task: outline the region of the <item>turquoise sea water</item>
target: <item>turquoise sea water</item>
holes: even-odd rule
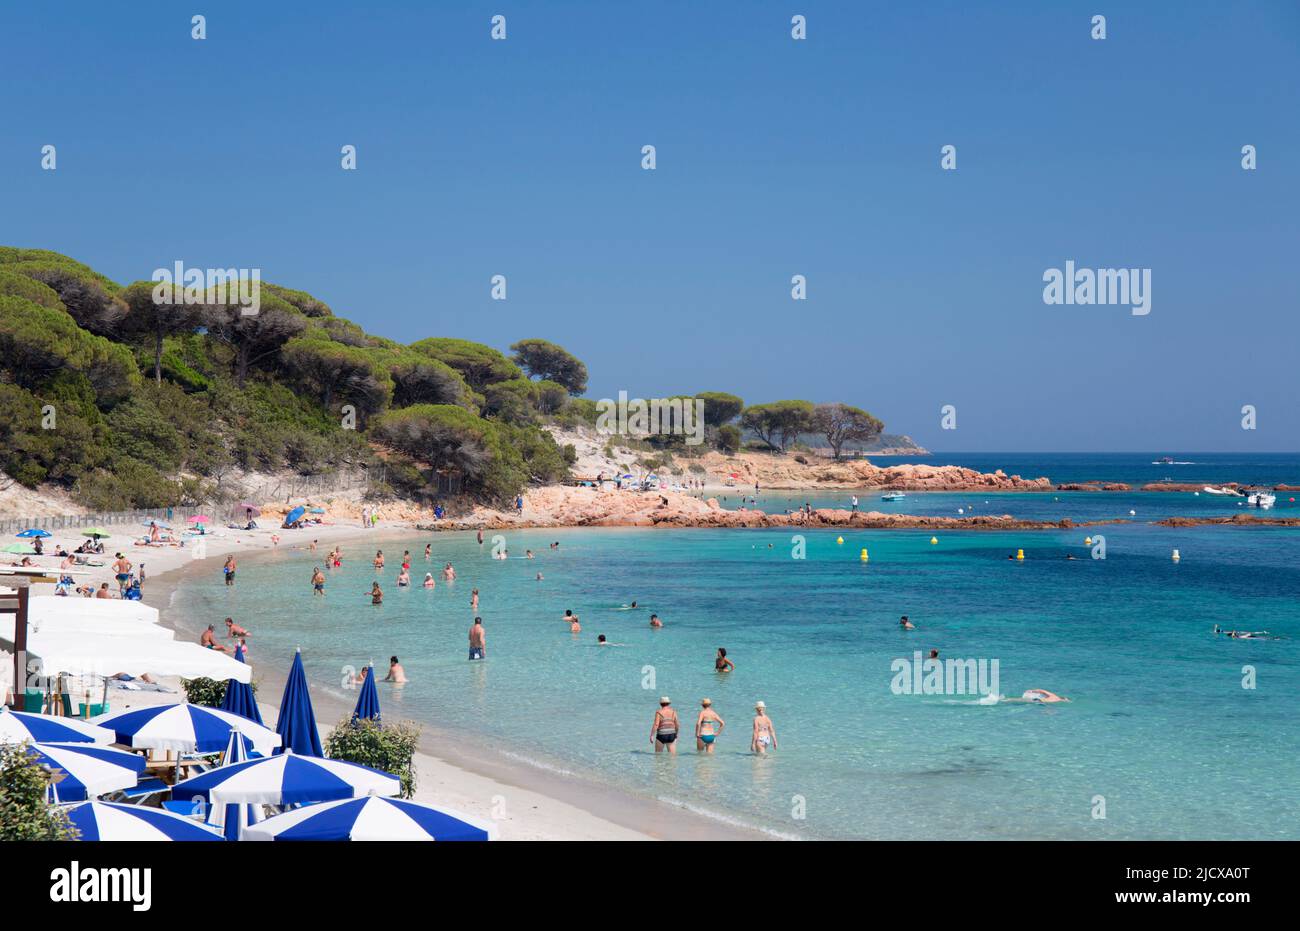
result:
[[[888,838],[1300,838],[1300,605],[1300,532],[1295,529],[1165,528],[1136,524],[1105,527],[1107,559],[1091,560],[1082,532],[965,533],[880,532],[805,532],[806,558],[796,560],[789,531],[613,529],[511,532],[506,543],[516,557],[530,547],[538,558],[497,561],[467,533],[432,534],[433,562],[423,562],[423,540],[349,544],[344,568],[330,574],[324,601],[310,595],[311,554],[289,551],[242,563],[236,587],[223,587],[216,558],[210,575],[178,592],[179,607],[192,617],[219,622],[227,613],[254,630],[252,661],[286,668],[297,644],[314,685],[337,690],[342,666],[399,655],[412,681],[403,689],[381,688],[386,714],[425,720],[456,739],[479,742],[535,763],[791,836]],[[1043,687],[1073,699],[1063,705],[977,704],[973,695],[896,695],[891,662],[934,647],[946,658],[997,660],[1002,694]],[[698,757],[687,735],[676,758],[655,757],[648,738],[658,695],[670,694],[689,731],[701,696],[711,697],[728,726],[712,757]],[[413,577],[452,561],[461,577],[432,591],[393,584],[406,545],[414,552]],[[762,698],[776,724],[781,748],[766,759],[748,753],[752,704]],[[489,646],[485,663],[466,662],[472,587],[480,588]],[[1283,634],[1283,641],[1242,641],[1213,636],[1214,623]],[[382,608],[368,604],[375,546],[387,554]],[[712,671],[715,647],[725,646],[738,668],[725,676]],[[574,636],[559,619],[567,607],[581,615],[583,632]],[[905,612],[920,628],[905,634],[896,623]],[[1255,689],[1242,688],[1245,666],[1255,670]],[[648,611],[660,613],[665,629],[648,628]],[[622,646],[595,647],[599,632]],[[616,610],[636,598],[646,610]],[[1024,563],[1006,559],[1023,546]]]

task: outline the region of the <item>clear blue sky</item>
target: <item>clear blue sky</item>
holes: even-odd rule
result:
[[[592,397],[729,389],[754,402],[789,397],[853,402],[938,450],[1294,450],[1300,447],[1296,329],[1300,298],[1300,5],[1294,2],[745,2],[235,3],[6,3],[0,10],[6,116],[0,138],[0,243],[64,251],[125,283],[172,264],[260,267],[266,279],[309,290],[369,330],[401,341],[446,334],[504,347],[523,336],[553,339],[588,362]],[[1140,318],[1118,306],[1045,306],[1042,273],[1070,259],[1085,267],[1152,267],[1153,312]],[[489,278],[508,275],[509,301],[489,300]],[[491,14],[508,16],[508,40],[489,40]],[[359,171],[340,170],[340,146],[357,145]],[[939,170],[940,146],[957,145],[958,171]],[[808,41],[790,40],[791,14],[808,16]],[[792,302],[789,280],[807,274],[810,300]],[[941,405],[958,407],[958,431],[939,430]],[[58,146],[58,171],[40,171],[40,147]],[[1241,145],[1258,146],[1259,170],[1240,170]],[[658,170],[640,170],[640,146],[658,146]],[[1089,39],[1092,14],[1108,15],[1108,39]],[[190,39],[190,15],[208,16],[208,39]],[[1241,431],[1239,409],[1258,407],[1259,430]]]

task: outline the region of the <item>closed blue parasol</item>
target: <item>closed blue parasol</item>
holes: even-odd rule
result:
[[[295,655],[280,705],[276,731],[283,740],[277,754],[289,749],[299,755],[320,757],[324,756],[310,698],[306,676],[299,649]]]
[[[372,663],[363,681],[357,703],[352,717],[352,721],[372,719],[378,721],[381,716],[380,708],[375,681],[375,671]]]
[[[245,717],[259,724],[263,723],[255,698],[251,683],[243,683],[231,678],[227,683],[225,695],[219,707],[223,710]],[[245,662],[242,645],[236,647],[234,658],[240,662]]]

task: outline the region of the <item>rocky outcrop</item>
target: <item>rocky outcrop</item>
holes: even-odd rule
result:
[[[1185,527],[1209,525],[1258,526],[1300,526],[1300,518],[1290,517],[1263,517],[1246,514],[1235,514],[1229,517],[1179,517],[1169,518],[1155,522],[1158,526]]]
[[[591,488],[546,487],[526,494],[523,515],[479,508],[469,516],[424,524],[421,528],[438,530],[600,526],[691,528],[768,528],[779,527],[802,528],[975,530],[1064,529],[1083,525],[1069,521],[1028,521],[1006,516],[982,515],[963,518],[903,515],[818,508],[810,514],[768,514],[760,510],[724,510],[715,498],[701,498],[681,493],[599,491]]]
[[[1056,491],[1090,491],[1124,492],[1132,490],[1129,484],[1112,482],[1106,483],[1098,481],[1087,481],[1089,482],[1057,484]]]

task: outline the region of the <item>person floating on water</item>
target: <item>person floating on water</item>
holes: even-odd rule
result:
[[[697,752],[713,753],[715,739],[720,736],[725,726],[725,722],[712,708],[711,698],[702,698],[701,703],[701,710],[697,718],[695,733],[697,741]]]
[[[661,628],[664,626],[657,614],[651,614],[649,624],[653,628]]]
[[[676,712],[671,706],[671,701],[669,697],[664,696],[660,698],[660,708],[656,711],[652,725],[651,736],[651,741],[656,753],[661,752],[666,749],[670,754],[675,754],[675,743],[679,729],[679,724]]]
[[[751,743],[751,749],[756,753],[761,755],[766,753],[768,749],[777,749],[777,739],[774,724],[767,715],[765,702],[761,701],[756,702]]]
[[[485,656],[485,633],[481,617],[475,617],[474,622],[469,631],[469,660],[482,660]]]
[[[1214,634],[1223,634],[1232,639],[1253,639],[1276,640],[1282,639],[1280,636],[1272,635],[1268,630],[1260,631],[1223,630],[1217,623],[1214,628]]]
[[[719,646],[715,660],[715,671],[720,672],[729,672],[734,671],[735,667],[734,663],[727,657],[727,652],[725,648]]]
[[[1035,689],[1026,690],[1018,701],[1034,703],[1049,703],[1068,702],[1071,700],[1044,689]],[[1016,701],[1014,698],[1009,700]]]
[[[909,617],[905,615],[900,618],[900,627],[905,630],[914,630],[916,629],[915,625],[910,622]]]

